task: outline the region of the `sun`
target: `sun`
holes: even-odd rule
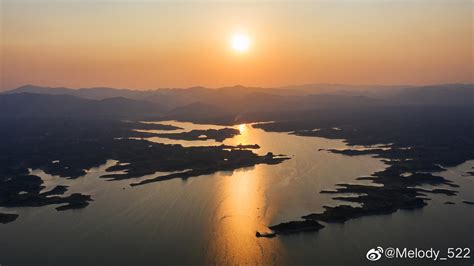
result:
[[[241,53],[246,52],[250,49],[251,43],[251,41],[247,34],[239,33],[235,33],[232,37],[230,41],[231,48],[235,51]]]

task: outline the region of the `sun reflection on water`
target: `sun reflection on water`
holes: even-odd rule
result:
[[[267,226],[271,221],[272,216],[271,212],[267,210],[265,194],[268,180],[266,166],[259,165],[254,167],[233,171],[232,175],[219,174],[220,183],[218,192],[215,196],[216,202],[220,202],[211,226],[211,234],[209,242],[208,261],[211,264],[252,264],[265,262],[265,264],[273,264],[282,260],[284,251],[278,238],[273,239],[257,238],[255,235],[257,230],[263,232],[268,230]],[[232,144],[236,145],[241,144],[257,143],[250,127],[245,124],[241,124],[238,128],[241,134],[232,139]],[[271,250],[271,253],[264,253],[263,250]]]
[[[281,260],[283,250],[278,239],[262,239],[255,236],[256,231],[268,231],[267,227],[270,220],[270,215],[266,212],[265,193],[265,189],[264,167],[258,167],[236,171],[230,176],[219,176],[223,179],[222,188],[216,196],[216,200],[219,201],[219,206],[214,220],[212,225],[213,229],[211,231],[208,259],[211,264],[253,264],[259,262],[265,262],[271,264]],[[261,250],[270,250],[274,252],[267,254]]]
[[[240,124],[239,127],[240,134],[244,134],[247,130],[247,125],[245,124]]]
[[[259,134],[256,134],[256,129],[252,128],[252,126],[247,124],[241,124],[233,127],[239,130],[239,134],[234,136],[233,138],[225,139],[224,144],[236,146],[241,144],[243,145],[247,145],[258,144],[259,142]]]

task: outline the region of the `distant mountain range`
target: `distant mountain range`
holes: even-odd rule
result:
[[[156,115],[160,114],[164,111],[159,105],[149,102],[133,100],[121,97],[114,97],[101,100],[95,100],[85,99],[69,95],[53,95],[29,93],[13,93],[0,95],[0,117],[5,116],[22,116],[45,117],[100,117],[119,118],[134,117],[148,115]]]
[[[144,91],[108,88],[86,88],[78,89],[41,87],[32,85],[28,85],[0,94],[0,116],[10,115],[19,116],[72,116],[95,117],[163,117],[168,119],[197,120],[217,119],[219,117],[236,117],[252,113],[284,113],[323,109],[346,109],[375,106],[421,105],[448,106],[474,105],[474,84],[451,84],[416,87],[411,86],[361,86],[322,84],[312,84],[308,85],[275,88],[266,88],[235,86],[214,89],[201,87],[195,87],[187,89],[160,89]]]
[[[357,85],[329,84],[308,84],[304,85],[289,86],[273,88],[251,87],[247,87],[239,85],[227,87],[216,88],[192,87],[184,89],[176,88],[166,88],[150,90],[140,90],[120,89],[104,87],[98,87],[74,89],[62,87],[44,87],[33,85],[26,85],[3,93],[19,93],[23,92],[45,94],[58,95],[62,94],[71,95],[83,98],[98,100],[113,97],[123,97],[131,99],[155,101],[171,96],[175,97],[180,96],[183,98],[188,98],[185,96],[192,96],[207,97],[211,94],[219,93],[224,94],[242,95],[252,93],[265,93],[279,95],[289,95],[298,96],[314,94],[324,94],[354,96],[368,96],[378,98],[385,97],[396,93],[403,89],[410,88],[413,86]]]

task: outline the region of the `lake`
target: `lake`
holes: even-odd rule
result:
[[[458,196],[432,195],[428,206],[420,210],[410,211],[399,211],[393,214],[358,218],[342,224],[329,224],[319,232],[280,236],[273,238],[255,238],[256,231],[268,231],[267,226],[296,219],[302,215],[322,211],[325,205],[349,204],[332,199],[330,194],[319,194],[321,190],[334,189],[337,183],[371,183],[367,181],[356,181],[357,177],[369,175],[387,167],[380,159],[369,156],[346,156],[328,152],[323,149],[344,149],[349,147],[341,140],[297,136],[286,133],[272,133],[245,124],[234,127],[242,133],[222,143],[230,145],[247,144],[260,144],[259,154],[270,152],[287,155],[292,158],[277,165],[260,165],[231,172],[223,172],[186,179],[176,179],[134,187],[128,186],[138,179],[109,181],[97,177],[105,173],[106,168],[117,163],[111,160],[104,165],[88,170],[87,175],[72,180],[49,175],[40,170],[32,169],[32,173],[42,177],[48,189],[58,184],[70,185],[68,193],[80,192],[91,195],[94,200],[86,209],[58,212],[53,205],[37,208],[8,208],[8,212],[22,215],[14,222],[0,226],[0,265],[166,265],[235,264],[364,265],[368,263],[365,257],[368,250],[378,246],[387,247],[428,248],[469,247],[474,250],[473,236],[469,234],[474,223],[474,207],[460,202],[474,199],[474,178],[462,175],[474,166],[474,160],[438,173],[460,185]],[[221,145],[215,141],[184,141],[152,137],[150,141],[188,146]],[[201,125],[172,121],[159,122],[181,127],[185,130],[198,129],[223,128],[215,125]],[[428,260],[407,261],[382,259],[378,263],[382,265],[401,265],[408,262],[418,265],[430,265],[439,263]],[[472,265],[472,261],[458,260],[449,264]],[[162,174],[160,173],[139,178],[139,181]],[[454,205],[444,205],[447,200],[457,203]]]

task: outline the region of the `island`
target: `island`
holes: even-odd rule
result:
[[[307,214],[301,217],[306,221],[333,223],[343,223],[348,220],[364,216],[390,214],[403,209],[407,210],[420,209],[428,204],[430,194],[443,194],[454,198],[458,193],[455,189],[459,186],[453,182],[435,174],[449,167],[456,166],[474,158],[474,123],[471,108],[454,108],[426,107],[420,110],[409,107],[401,109],[387,107],[378,109],[376,113],[371,113],[370,109],[352,110],[349,117],[347,110],[322,110],[316,114],[309,114],[303,119],[296,118],[265,123],[255,124],[254,127],[276,132],[285,132],[299,136],[319,137],[344,140],[349,148],[341,150],[331,149],[325,152],[341,154],[347,156],[369,155],[382,159],[388,167],[384,170],[376,172],[369,176],[359,177],[358,180],[370,181],[374,184],[338,184],[335,190],[325,190],[318,192],[332,194],[337,201],[357,203],[359,207],[343,204],[336,206],[324,206],[324,212]],[[276,228],[284,227],[291,223],[291,229],[287,233],[307,232],[307,225],[298,220],[278,224]],[[421,188],[425,185],[435,186],[447,186],[454,189],[439,188],[429,189]],[[462,201],[466,204],[474,204],[470,201]],[[341,196],[348,193],[352,196]]]
[[[9,223],[15,221],[19,216],[20,215],[14,214],[0,213],[0,223],[3,224]]]
[[[173,133],[157,133],[156,136],[164,138],[182,140],[196,141],[197,140],[210,140],[212,139],[218,142],[221,142],[228,138],[231,138],[235,136],[240,134],[239,130],[232,128],[224,128],[220,129],[216,129],[196,130],[192,130],[187,132]]]
[[[139,122],[121,121],[106,119],[40,119],[33,120],[17,118],[0,121],[0,194],[0,207],[39,207],[47,205],[57,205],[56,210],[61,211],[84,208],[93,201],[92,196],[70,191],[68,186],[57,186],[48,191],[44,191],[43,180],[38,176],[31,174],[31,169],[41,169],[47,174],[54,175],[64,178],[80,178],[86,175],[89,169],[105,164],[109,160],[117,160],[116,164],[106,169],[107,173],[100,177],[109,180],[132,179],[161,172],[174,172],[167,175],[158,175],[154,178],[131,183],[132,186],[142,185],[177,178],[183,179],[210,174],[220,171],[231,171],[260,164],[277,164],[290,158],[283,155],[276,155],[270,152],[265,155],[259,155],[252,151],[261,147],[256,144],[231,146],[227,145],[196,147],[185,147],[178,145],[156,143],[146,140],[152,136],[156,136],[156,133],[136,131],[136,128],[175,130],[173,126],[148,123],[143,125]],[[238,134],[238,130],[226,128],[218,130],[206,130],[178,133],[172,137],[192,139],[206,133],[209,137],[219,140]],[[2,221],[12,222],[18,215],[2,214]]]

